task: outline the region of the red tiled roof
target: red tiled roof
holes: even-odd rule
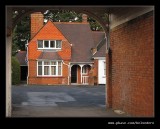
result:
[[[105,34],[103,31],[92,31],[93,38],[95,43],[94,47],[96,47],[102,40],[103,38],[104,40]],[[100,49],[92,56],[94,57],[105,57],[106,49],[106,44],[104,43]]]
[[[16,58],[17,58],[21,66],[22,65],[27,65],[26,61],[25,60],[27,52],[25,51],[18,51],[17,55],[16,53]]]
[[[59,56],[57,52],[42,52],[38,58],[38,59],[42,59],[55,60],[62,60],[60,56]]]
[[[104,45],[99,49],[100,50],[96,52],[93,56],[94,57],[106,57],[106,44],[102,44]]]
[[[63,24],[58,23],[54,23],[55,25],[62,33],[68,40],[72,45],[72,57],[71,62],[92,62],[91,58],[92,56],[91,49],[94,45],[94,41],[92,36],[92,32],[88,23],[82,24],[84,23],[79,24],[75,23],[77,24],[71,23],[73,24],[69,24],[61,23]]]
[[[94,42],[94,47],[96,47],[101,40],[104,39],[105,35],[106,34],[102,31],[92,31],[93,38]]]
[[[100,41],[104,38],[104,32],[100,31],[91,31],[89,23],[85,23],[61,22],[48,22],[45,24],[53,23],[61,32],[65,37],[72,45],[72,49],[71,62],[92,62],[91,58],[92,58],[91,48],[96,47]],[[39,59],[53,59],[53,57],[58,58],[56,59],[61,59],[58,54],[57,54],[54,52],[43,52],[39,57]],[[103,52],[98,52],[97,54],[102,57],[103,57]]]

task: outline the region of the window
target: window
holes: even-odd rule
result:
[[[55,48],[55,41],[50,41],[50,46],[51,48]]]
[[[39,40],[38,43],[38,48],[43,48],[43,40]]]
[[[38,62],[38,75],[42,75],[42,62]]]
[[[38,40],[38,49],[61,49],[62,45],[62,41],[60,40]]]
[[[82,74],[87,74],[87,66],[83,66],[82,69]]]
[[[61,41],[59,40],[57,40],[56,44],[56,48],[61,48]]]
[[[44,41],[44,48],[48,48],[49,46],[49,41]]]
[[[60,61],[38,61],[37,65],[38,69],[37,67],[37,72],[38,76],[62,76],[62,62]]]

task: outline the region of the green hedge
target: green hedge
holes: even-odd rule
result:
[[[20,66],[19,62],[16,57],[12,57],[12,84],[15,85],[20,83]]]

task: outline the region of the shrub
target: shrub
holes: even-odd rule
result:
[[[13,85],[21,83],[20,82],[20,65],[18,59],[16,57],[12,57],[12,83]]]

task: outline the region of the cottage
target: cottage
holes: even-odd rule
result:
[[[32,14],[31,15],[31,39],[28,43],[27,53],[28,65],[28,75],[27,80],[28,84],[51,85],[75,85],[73,84],[87,85],[106,84],[105,71],[105,36],[104,32],[97,32],[91,31],[89,23],[87,21],[87,15],[83,14],[82,17],[82,22],[53,22],[49,20],[44,26],[43,14],[37,12]],[[100,42],[104,46],[99,50],[97,49]]]

